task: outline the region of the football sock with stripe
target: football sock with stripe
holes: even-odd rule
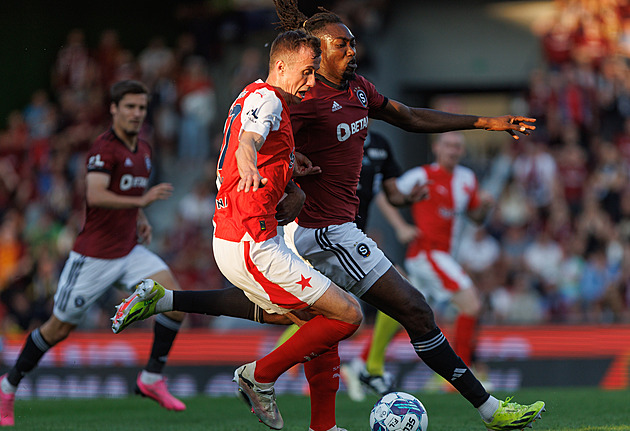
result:
[[[459,356],[455,354],[448,341],[439,328],[436,328],[428,333],[414,340],[410,340],[417,354],[426,364],[430,368],[451,383],[475,408],[479,408],[482,404],[486,402],[490,396]]]
[[[337,344],[329,350],[311,360],[304,363],[304,370],[310,389],[311,411],[310,429],[314,431],[325,431],[334,427],[336,423],[336,415],[335,408],[336,394],[339,388],[339,376],[340,358],[338,352],[338,344]]]
[[[293,325],[288,326],[283,333],[282,333],[277,342],[276,347],[282,344],[288,340],[291,337],[299,330],[299,326],[295,324],[291,324]]]
[[[145,369],[148,372],[160,374],[166,364],[167,358],[176,336],[181,326],[181,322],[171,319],[163,314],[160,314],[156,316],[154,328],[154,339],[151,354]]]
[[[234,287],[224,289],[201,291],[173,291],[172,310],[178,311],[216,316],[227,316],[241,318],[262,323],[263,321],[263,310],[247,298],[241,289]]]
[[[290,338],[264,357],[256,361],[256,365],[254,378],[260,383],[269,383],[273,382],[283,373],[297,363],[304,363],[318,355],[322,354],[333,347],[340,341],[350,336],[357,330],[359,326],[319,315],[314,317],[305,324]]]
[[[7,373],[7,379],[10,384],[17,387],[25,374],[29,372],[36,367],[39,361],[51,346],[45,341],[40,332],[39,327],[30,333],[26,340],[23,348],[13,368]]]
[[[387,348],[393,337],[400,328],[400,324],[394,319],[378,310],[376,317],[370,349],[366,361],[366,369],[369,374],[382,376],[384,372],[385,356]]]

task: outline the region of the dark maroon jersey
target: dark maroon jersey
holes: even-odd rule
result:
[[[362,164],[364,142],[367,134],[369,111],[382,109],[388,100],[377,91],[374,85],[359,75],[340,88],[318,75],[316,84],[307,94],[301,103],[290,106],[290,113],[295,139],[296,150],[309,158],[315,166],[321,167],[321,174],[295,178],[307,197],[304,206],[298,217],[298,225],[309,228],[317,228],[353,221],[358,211],[359,199],[356,195],[356,191]]]
[[[110,175],[110,182],[108,190],[119,195],[130,196],[139,196],[143,195],[148,185],[151,168],[151,148],[146,141],[139,139],[135,151],[131,151],[111,129],[98,137],[90,149],[87,156],[87,172],[103,172]],[[122,209],[110,209],[87,206],[85,223],[76,240],[73,250],[78,253],[92,257],[107,259],[119,258],[128,254],[137,243],[136,227],[138,208]]]

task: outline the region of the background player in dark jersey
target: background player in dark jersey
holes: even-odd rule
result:
[[[151,149],[148,143],[138,136],[147,112],[148,90],[144,84],[136,81],[120,81],[112,86],[110,112],[112,116],[112,127],[98,137],[88,153],[86,183],[86,216],[84,226],[77,239],[61,274],[54,300],[53,315],[40,327],[30,333],[13,368],[0,379],[1,426],[11,426],[14,422],[13,410],[15,393],[22,378],[37,365],[42,356],[53,346],[62,341],[77,327],[92,304],[112,286],[128,290],[144,278],[151,277],[175,290],[180,289],[165,262],[143,245],[151,243],[152,229],[142,209],[157,200],[168,199],[173,187],[167,183],[158,184],[148,189],[151,166]],[[167,357],[184,316],[182,312],[170,312],[157,316],[155,321],[154,340],[150,358],[143,371],[138,375],[136,392],[153,399],[166,409],[177,411],[185,410],[185,405],[168,392],[162,372]]]
[[[452,130],[475,129],[506,131],[517,139],[516,131],[527,134],[534,129],[534,119],[518,116],[486,117],[453,114],[429,109],[409,107],[400,102],[386,98],[365,78],[356,74],[356,39],[336,14],[324,10],[309,18],[299,11],[296,0],[274,0],[282,27],[287,30],[301,28],[322,40],[322,60],[315,85],[301,104],[290,110],[297,151],[307,156],[314,165],[321,167],[321,174],[301,178],[297,181],[306,194],[306,200],[297,222],[285,226],[285,239],[299,254],[336,283],[397,320],[404,326],[419,357],[432,369],[447,380],[479,411],[484,425],[490,430],[523,427],[534,421],[545,408],[542,400],[528,406],[507,401],[501,402],[488,393],[462,360],[455,353],[435,322],[433,312],[422,294],[398,273],[373,240],[360,231],[353,222],[359,202],[356,193],[361,164],[363,144],[367,134],[367,126],[369,118],[380,119],[408,131],[417,132],[443,132]]]

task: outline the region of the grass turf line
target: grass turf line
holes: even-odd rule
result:
[[[264,431],[269,429],[257,421],[256,417],[248,411],[244,403],[235,397],[218,398],[202,397],[186,398],[187,410],[181,413],[167,412],[149,399],[137,397],[114,399],[101,398],[97,399],[16,400],[16,430],[57,431],[102,431],[123,430],[146,431]],[[495,393],[498,399],[515,394],[514,401],[522,403],[530,403],[540,399],[546,402],[547,412],[534,425],[534,430],[559,431],[630,431],[630,391],[604,391],[594,388],[542,388],[521,390],[513,394]],[[457,394],[432,394],[414,393],[423,403],[429,413],[429,431],[451,431],[484,430],[478,414],[465,399]],[[339,393],[337,401],[337,413],[338,425],[353,431],[368,431],[369,412],[379,397],[370,396],[362,403],[351,402],[345,393]],[[310,410],[308,397],[299,396],[279,396],[278,403],[285,421],[284,431],[306,431],[308,427]]]

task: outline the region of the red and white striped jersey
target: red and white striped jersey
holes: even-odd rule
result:
[[[462,215],[479,206],[478,187],[477,180],[473,171],[461,165],[456,166],[452,173],[444,169],[439,164],[435,163],[410,169],[397,179],[397,186],[402,193],[408,194],[416,184],[429,184],[429,198],[415,203],[411,207],[412,216],[417,227],[421,230],[421,234],[409,246],[407,250],[407,257],[414,257],[422,250],[439,250],[452,253],[454,242],[461,232],[464,221]]]
[[[294,142],[287,104],[279,93],[270,85],[258,80],[245,88],[231,106],[224,128],[224,138],[217,165],[217,187],[216,208],[213,220],[215,225],[215,236],[225,240],[238,242],[249,237],[256,242],[262,242],[277,235],[276,206],[283,194],[288,182],[292,177],[294,157]],[[260,134],[266,140],[257,154],[257,166],[261,175],[269,182],[255,192],[236,191],[240,176],[234,153],[238,147],[240,137],[243,131],[250,131]]]

